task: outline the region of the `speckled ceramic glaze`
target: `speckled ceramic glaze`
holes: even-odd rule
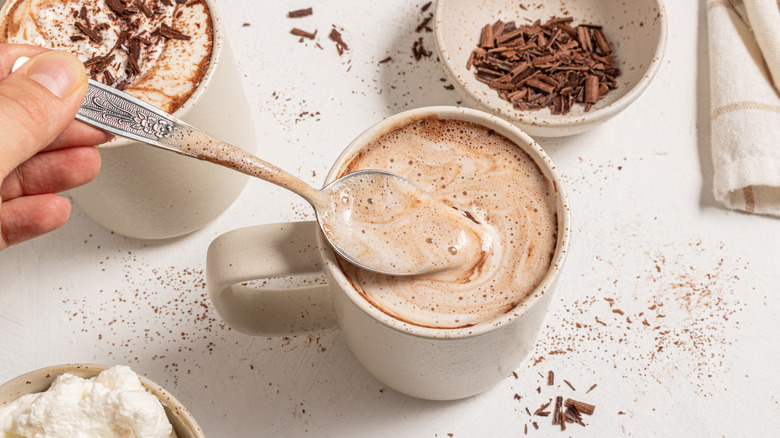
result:
[[[0,385],[0,406],[10,403],[24,395],[46,391],[51,385],[56,377],[66,372],[82,378],[91,378],[110,367],[105,365],[89,364],[64,364],[39,369],[22,375]],[[143,376],[139,376],[141,383],[149,392],[157,397],[161,402],[178,438],[205,438],[203,432],[191,414],[182,403],[162,387]]]
[[[613,117],[638,98],[652,80],[660,67],[666,44],[667,22],[662,0],[593,0],[520,2],[512,0],[438,0],[436,4],[434,27],[436,44],[439,56],[453,84],[469,105],[488,111],[510,121],[531,135],[553,137],[572,135],[586,131]],[[539,19],[543,22],[555,16],[572,16],[575,24],[588,23],[602,25],[605,34],[614,47],[614,56],[621,75],[617,77],[618,88],[611,91],[587,112],[577,103],[567,115],[552,115],[549,108],[536,111],[516,111],[510,103],[500,98],[497,92],[475,78],[474,72],[466,69],[468,57],[477,44],[484,26],[499,19],[524,24]],[[519,7],[522,2],[526,9]]]

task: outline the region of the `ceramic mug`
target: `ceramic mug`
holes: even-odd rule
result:
[[[102,161],[101,169],[96,179],[88,184],[70,191],[70,195],[89,217],[112,231],[130,237],[146,239],[163,239],[184,235],[201,228],[225,211],[241,193],[249,178],[245,175],[208,163],[126,139],[119,138],[98,147]],[[221,17],[215,0],[206,0],[213,21],[213,47],[208,69],[194,93],[173,115],[209,133],[215,137],[254,153],[256,149],[256,137],[253,120],[234,57],[226,37]]]
[[[514,125],[487,113],[459,107],[427,107],[404,112],[383,120],[360,135],[341,154],[326,177],[326,184],[334,180],[345,163],[366,144],[395,128],[425,117],[460,120],[482,125],[504,136],[530,155],[555,189],[558,225],[557,244],[550,269],[536,289],[521,303],[511,311],[493,319],[466,328],[444,329],[417,326],[393,318],[363,299],[340,268],[334,254],[314,221],[253,226],[232,231],[220,236],[211,243],[207,255],[207,285],[214,307],[227,324],[241,332],[258,336],[289,335],[321,330],[338,326],[351,350],[361,364],[380,381],[399,392],[423,399],[446,400],[463,398],[483,392],[508,376],[531,350],[552,296],[553,289],[567,254],[571,230],[567,195],[550,159],[539,145]],[[327,285],[281,290],[256,289],[246,281],[325,272]]]

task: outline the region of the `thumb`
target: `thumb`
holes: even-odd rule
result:
[[[75,56],[62,52],[51,51],[38,54],[0,82],[0,180],[18,166],[51,143],[73,120],[87,90],[87,78],[83,64]]]

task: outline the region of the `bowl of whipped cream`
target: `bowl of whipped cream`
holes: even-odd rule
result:
[[[0,436],[57,438],[62,437],[113,437],[176,438],[204,438],[204,434],[188,410],[165,389],[143,376],[137,374],[127,366],[121,365],[110,366],[90,364],[69,364],[42,368],[17,377],[0,386]]]

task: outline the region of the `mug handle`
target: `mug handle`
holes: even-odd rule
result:
[[[313,221],[261,225],[243,228],[228,232],[215,239],[208,248],[206,264],[206,277],[209,294],[216,311],[230,327],[242,333],[258,336],[272,336],[301,334],[322,331],[336,326],[335,319],[327,285],[320,285],[277,290],[255,287],[245,283],[249,281],[318,273],[322,272],[322,264],[315,238],[319,226]]]

